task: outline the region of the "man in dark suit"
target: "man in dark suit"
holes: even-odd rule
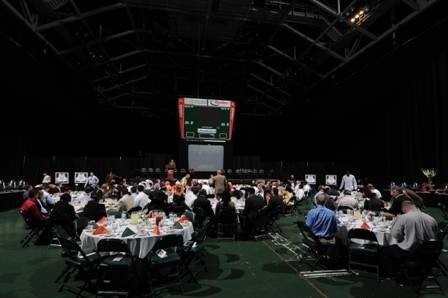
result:
[[[256,222],[258,211],[264,207],[265,203],[264,199],[260,196],[256,196],[254,188],[251,187],[246,189],[248,196],[245,202],[245,207],[243,211],[242,216],[243,230],[246,237],[250,237],[253,231],[256,226]]]

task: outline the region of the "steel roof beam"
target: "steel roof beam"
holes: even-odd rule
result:
[[[322,9],[326,11],[332,15],[339,20],[345,23],[354,29],[365,35],[374,41],[377,37],[375,35],[363,28],[353,23],[341,14],[337,12],[323,3],[317,0],[309,0],[313,3]],[[351,6],[352,4],[348,5]]]
[[[312,38],[303,33],[287,24],[283,23],[282,26],[300,37],[313,44],[317,47],[326,52],[333,57],[341,61],[346,61],[346,58],[326,47]]]
[[[109,92],[109,91],[117,89],[134,83],[147,79],[149,77],[146,75],[144,76],[142,76],[135,79],[130,80],[120,84],[117,84],[111,87],[105,88],[97,87],[97,89],[104,93],[105,92]]]
[[[63,19],[58,20],[45,24],[36,27],[37,31],[41,32],[47,30],[69,23],[79,21],[81,21],[89,17],[95,16],[101,14],[118,9],[125,8],[125,5],[122,3],[117,3],[110,5],[89,11],[81,13],[78,15],[71,16]]]

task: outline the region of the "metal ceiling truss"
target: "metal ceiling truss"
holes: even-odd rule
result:
[[[317,86],[321,81],[334,76],[338,71],[440,0],[354,0],[344,7],[340,0],[332,1],[330,5],[322,0],[297,1],[291,0],[265,0],[263,6],[258,6],[251,0],[226,0],[224,4],[217,0],[191,0],[188,5],[181,5],[181,1],[152,0],[121,0],[99,7],[92,2],[87,10],[83,10],[85,3],[78,0],[63,1],[58,5],[51,6],[47,0],[0,0],[2,4],[27,26],[40,40],[74,71],[86,78],[101,100],[106,101],[118,108],[130,108],[144,111],[146,115],[157,115],[143,106],[136,107],[133,99],[128,107],[125,102],[117,103],[118,99],[146,96],[159,96],[176,97],[180,83],[189,79],[179,74],[190,69],[191,82],[196,80],[196,93],[200,94],[200,87],[209,84],[218,84],[219,91],[231,79],[240,79],[242,88],[248,90],[237,96],[240,103],[246,104],[245,115],[272,115],[277,113],[296,97],[298,92],[292,92],[290,83],[307,91]],[[110,21],[114,24],[103,31],[103,24],[108,14],[114,14]],[[393,12],[400,8],[400,19],[382,17]],[[174,86],[168,92],[159,90],[159,84]],[[119,43],[127,50],[121,53],[116,49]],[[385,19],[390,19],[390,24],[376,26]],[[362,10],[362,18],[354,20],[354,15]],[[153,73],[153,68],[163,69],[166,73]],[[151,20],[152,29],[147,27],[146,19]],[[218,32],[229,34],[229,38],[219,36]],[[79,30],[82,34],[76,38],[72,35]],[[230,75],[230,77],[217,79],[212,77]],[[232,29],[225,33],[222,26]],[[175,30],[170,23],[178,24]],[[145,91],[148,82],[151,90]],[[43,11],[42,5],[48,5]]]

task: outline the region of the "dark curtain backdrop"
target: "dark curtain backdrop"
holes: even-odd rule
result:
[[[233,167],[275,169],[283,173],[294,172],[298,177],[307,172],[342,174],[349,168],[357,177],[368,177],[370,181],[380,184],[420,181],[426,180],[419,170],[423,167],[433,167],[440,170],[435,182],[442,183],[448,181],[447,107],[448,97],[448,51],[440,37],[448,31],[446,23],[379,60],[371,61],[366,58],[346,69],[354,72],[343,79],[337,76],[318,86],[312,95],[297,97],[284,113],[268,119],[248,119],[241,115],[237,115],[233,148]],[[157,118],[144,118],[138,111],[114,109],[97,101],[97,97],[83,80],[75,76],[49,54],[34,60],[25,49],[34,45],[19,47],[1,35],[2,44],[0,94],[1,101],[0,118],[0,136],[3,154],[0,155],[0,178],[29,176],[38,179],[43,171],[57,171],[94,170],[100,177],[111,169],[119,174],[125,175],[140,167],[162,167],[168,157],[179,157],[175,97],[172,103],[172,112],[162,114]]]

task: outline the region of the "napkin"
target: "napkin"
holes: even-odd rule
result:
[[[131,236],[136,234],[135,232],[128,228],[126,228],[123,232],[121,237],[126,237]]]
[[[100,235],[105,234],[107,233],[107,229],[103,226],[100,226],[94,230],[93,235]]]
[[[177,223],[174,223],[173,228],[176,229],[183,229],[183,227],[179,222],[175,222]]]
[[[103,218],[101,218],[96,222],[100,225],[104,225],[106,222],[106,217],[101,217]]]
[[[370,226],[365,222],[363,222],[361,226],[361,229],[364,229],[369,230],[370,228]]]

